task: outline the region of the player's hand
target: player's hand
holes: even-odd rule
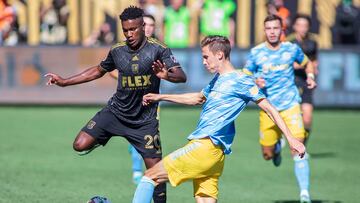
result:
[[[306,150],[306,149],[303,143],[302,143],[296,139],[292,137],[291,137],[287,139],[289,140],[288,141],[291,151],[294,152],[299,155],[300,158],[303,158],[305,154]]]
[[[158,94],[149,93],[143,96],[143,102],[142,102],[144,106],[147,106],[154,102],[158,102],[160,99],[160,95]]]
[[[261,77],[257,77],[259,78],[256,78],[255,82],[259,88],[264,88],[265,86],[265,79]]]
[[[165,81],[168,77],[168,70],[166,64],[161,62],[162,61],[158,60],[154,62],[153,63],[152,67],[154,72],[157,77],[161,79],[165,79]]]
[[[65,81],[64,79],[56,74],[52,73],[48,73],[43,76],[45,77],[49,77],[48,81],[47,81],[46,85],[54,85],[54,84],[58,86],[62,87],[66,86]]]
[[[317,84],[315,80],[312,78],[308,77],[306,81],[307,82],[307,86],[309,89],[313,89],[316,88]]]

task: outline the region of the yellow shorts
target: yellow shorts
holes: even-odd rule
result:
[[[271,146],[275,144],[281,137],[282,133],[280,129],[278,127],[270,118],[264,111],[260,111],[260,144],[264,146]],[[300,105],[296,105],[288,109],[280,112],[280,115],[285,122],[290,131],[294,137],[299,138],[306,138],[306,134],[304,129],[302,117],[300,107]]]
[[[169,180],[172,186],[176,186],[188,180],[193,180],[194,196],[205,197],[212,197],[217,199],[218,193],[218,180],[222,173],[224,165],[224,153],[220,146],[214,145],[209,138],[203,138],[205,139],[192,140],[183,147],[173,152],[164,158],[163,161],[165,168],[168,174]]]

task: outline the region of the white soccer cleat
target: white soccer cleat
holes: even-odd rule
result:
[[[309,194],[308,190],[302,190],[300,194],[300,203],[311,203],[310,195]]]

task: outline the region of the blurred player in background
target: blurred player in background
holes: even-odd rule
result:
[[[129,145],[129,151],[131,155],[132,161],[132,179],[133,183],[137,185],[139,182],[143,174],[142,169],[142,167],[143,161],[141,156],[134,147],[130,144]],[[155,35],[155,19],[152,15],[146,14],[143,15],[144,24],[144,28],[145,36],[148,37],[154,37]],[[118,72],[119,71],[115,70],[111,72],[110,73],[110,74],[113,78],[118,79]]]
[[[314,71],[311,63],[309,63],[307,57],[298,45],[288,42],[281,42],[280,39],[282,27],[282,19],[276,15],[268,15],[264,21],[264,30],[266,38],[265,42],[251,49],[250,54],[243,72],[255,75],[257,84],[263,91],[271,103],[277,109],[289,128],[291,132],[300,142],[304,143],[306,136],[304,128],[299,104],[301,100],[300,96],[295,84],[293,62],[299,63],[302,67],[306,67],[307,81],[308,88],[311,89],[315,87],[316,83],[314,79]],[[281,136],[281,131],[269,117],[266,112],[260,110],[260,143],[262,147],[263,156],[266,161],[272,159],[275,166],[279,166],[281,162],[281,144],[280,140]],[[307,155],[303,158],[299,158],[296,154],[292,154],[295,162],[295,173],[300,189],[300,196],[301,202],[310,202],[309,187],[309,179],[310,169]]]
[[[112,47],[107,56],[100,64],[89,68],[81,73],[65,79],[54,73],[49,73],[44,76],[50,77],[47,83],[49,85],[55,84],[62,87],[84,83],[97,79],[103,76],[107,73],[117,69],[119,73],[117,91],[109,101],[107,106],[101,110],[84,126],[75,139],[73,144],[73,148],[80,153],[86,154],[100,145],[105,145],[112,136],[120,135],[127,139],[136,149],[144,159],[145,164],[148,169],[161,160],[162,155],[159,132],[159,124],[157,119],[157,105],[152,105],[146,107],[142,105],[142,97],[146,94],[152,92],[158,93],[161,79],[177,83],[186,81],[186,77],[179,64],[172,54],[171,50],[161,43],[152,38],[147,38],[144,31],[143,10],[134,6],[130,6],[123,11],[120,16],[123,32],[127,41],[120,42]],[[161,184],[156,189],[153,197],[155,203],[166,202],[166,184]]]
[[[156,38],[155,33],[155,22],[156,24],[155,20],[154,16],[153,16],[149,14],[144,14],[143,18],[144,20],[144,22],[145,36],[148,37]]]
[[[285,41],[286,39],[287,32],[288,28],[290,25],[290,17],[291,13],[290,12],[284,5],[284,1],[282,0],[268,0],[267,5],[266,3],[268,15],[276,15],[282,18],[282,22],[283,22],[282,28],[281,41]]]
[[[303,144],[294,138],[276,110],[265,98],[264,94],[260,91],[255,82],[253,77],[236,70],[230,62],[230,53],[231,49],[230,42],[226,37],[220,36],[207,36],[201,42],[203,62],[207,70],[211,73],[215,73],[213,80],[201,92],[181,94],[148,94],[144,96],[144,105],[156,105],[158,101],[167,101],[189,105],[198,105],[203,104],[201,116],[195,131],[188,136],[189,143],[185,146],[171,153],[153,167],[147,170],[137,188],[134,196],[133,203],[150,203],[153,191],[155,186],[166,181],[170,181],[171,185],[176,186],[188,180],[193,180],[194,196],[197,203],[212,203],[217,202],[218,190],[218,180],[222,173],[224,165],[225,155],[231,152],[230,148],[235,135],[235,128],[234,121],[245,107],[249,101],[253,101],[261,108],[268,113],[284,134],[288,141],[290,147],[294,153],[300,153],[301,157],[305,152],[305,148]]]
[[[0,46],[2,46],[4,41],[6,40],[12,30],[13,24],[15,20],[16,16],[16,13],[14,7],[10,6],[7,1],[8,0],[0,0]]]
[[[306,56],[308,56],[310,61],[314,68],[314,74],[317,75],[318,71],[317,53],[318,47],[316,37],[316,35],[309,32],[311,24],[311,19],[309,16],[301,14],[297,14],[294,20],[293,28],[294,32],[288,36],[287,40],[297,44],[301,47]],[[307,75],[305,71],[299,64],[295,63],[294,65],[295,71],[295,83],[298,88],[299,92],[301,96],[301,108],[303,116],[304,127],[307,134],[307,138],[308,140],[311,130],[312,124],[313,102],[313,89],[309,89],[306,82],[307,78]]]

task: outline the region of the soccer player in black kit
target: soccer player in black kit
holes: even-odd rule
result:
[[[302,14],[297,14],[294,20],[293,26],[294,32],[287,37],[287,40],[297,44],[301,47],[303,51],[309,58],[314,68],[314,73],[317,74],[318,72],[317,65],[318,67],[317,58],[317,51],[318,47],[316,38],[315,34],[309,32],[311,24],[311,19],[309,16]],[[303,68],[299,68],[299,64],[295,64],[295,82],[301,96],[302,101],[301,104],[301,108],[303,115],[303,119],[304,125],[307,135],[307,140],[311,130],[312,123],[313,101],[313,89],[308,89],[306,82],[307,77],[311,77],[315,78],[315,75],[306,74]]]
[[[54,84],[63,87],[88,82],[99,78],[116,69],[119,71],[117,91],[109,101],[107,105],[94,116],[80,131],[74,141],[73,146],[74,150],[84,154],[89,152],[100,145],[105,145],[112,136],[121,135],[129,141],[143,157],[146,167],[150,168],[160,161],[162,156],[159,133],[159,124],[157,118],[157,104],[149,106],[142,106],[142,100],[143,96],[148,93],[159,93],[160,80],[164,79],[171,82],[178,83],[186,81],[186,76],[170,50],[163,44],[152,38],[146,38],[144,31],[143,10],[134,6],[130,6],[123,11],[120,16],[122,27],[126,40],[113,46],[105,59],[98,65],[87,69],[81,73],[65,79],[54,73],[49,73],[44,76],[49,77],[47,84],[50,85]],[[166,185],[162,184],[155,188],[155,192],[153,198],[155,203],[166,202]]]

